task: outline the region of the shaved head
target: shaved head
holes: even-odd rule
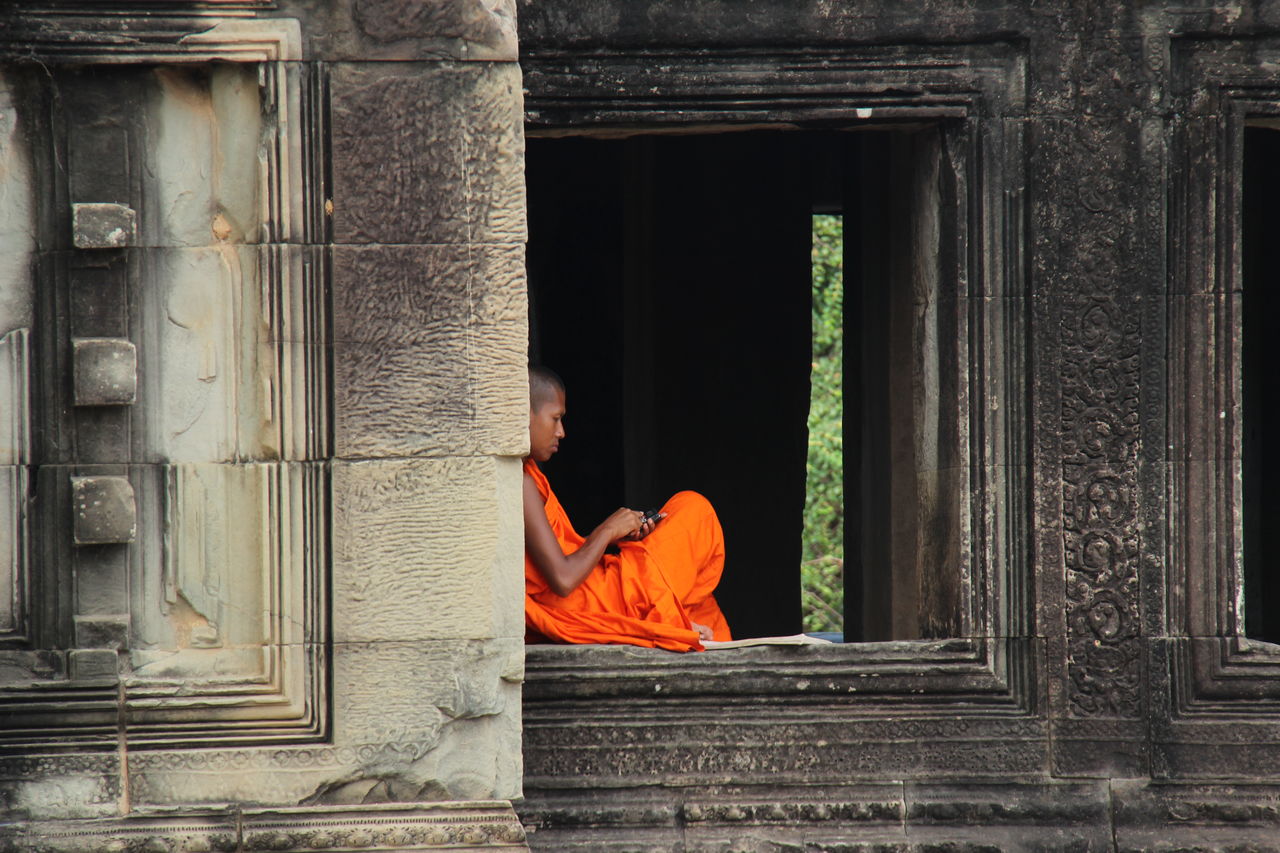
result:
[[[529,367],[530,407],[535,412],[543,405],[556,399],[557,393],[564,394],[565,388],[563,381],[555,372],[546,367],[533,365]]]

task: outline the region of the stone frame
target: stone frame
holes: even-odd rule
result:
[[[1233,774],[1270,775],[1279,759],[1280,646],[1246,637],[1241,626],[1243,599],[1240,325],[1242,307],[1241,232],[1241,187],[1244,129],[1249,120],[1280,117],[1280,81],[1264,69],[1280,58],[1280,39],[1215,42],[1184,37],[1171,43],[1175,114],[1172,121],[1168,301],[1168,427],[1166,564],[1169,568],[1165,639],[1153,644],[1152,676],[1169,697],[1153,716],[1153,771],[1158,778],[1219,777],[1228,766]]]
[[[190,680],[117,676],[115,648],[71,651],[70,679],[0,689],[0,714],[6,720],[0,743],[36,747],[77,744],[113,746],[119,738],[134,748],[193,745],[313,742],[325,738],[328,725],[328,606],[327,602],[330,424],[327,299],[329,266],[326,255],[309,245],[323,242],[328,226],[324,211],[323,86],[303,73],[301,36],[297,21],[211,17],[209,12],[188,9],[185,16],[105,21],[96,9],[93,17],[29,13],[0,40],[0,61],[19,63],[162,64],[225,62],[257,64],[261,94],[275,114],[275,137],[262,173],[264,191],[263,232],[244,248],[268,285],[270,341],[275,354],[279,392],[272,397],[280,468],[261,479],[277,525],[268,531],[264,589],[270,596],[272,617],[259,675],[242,681],[211,681],[192,691]],[[59,582],[32,576],[30,604],[45,613],[35,627],[37,648],[75,646]],[[144,483],[161,501],[176,488],[175,466],[77,465],[80,473],[125,473],[139,490]],[[59,527],[59,516],[18,521],[35,530]],[[52,546],[49,557],[60,566],[69,558],[65,544]],[[6,644],[22,647],[24,639],[13,635]],[[244,8],[261,4],[233,3],[218,6]],[[138,15],[134,7],[113,12]],[[139,571],[135,554],[130,573]]]
[[[687,128],[904,121],[939,123],[961,143],[959,189],[954,212],[959,245],[958,297],[970,303],[964,329],[972,356],[959,397],[975,483],[968,509],[969,604],[962,619],[967,636],[945,640],[850,644],[836,647],[754,648],[679,657],[631,648],[528,647],[525,698],[527,784],[534,789],[572,776],[589,785],[615,773],[638,775],[688,763],[689,742],[655,744],[641,728],[678,717],[704,727],[738,722],[776,724],[804,711],[821,714],[825,733],[811,732],[808,747],[754,742],[746,751],[698,749],[698,770],[746,781],[757,771],[771,780],[803,779],[803,766],[841,766],[845,780],[907,764],[975,775],[1027,772],[1042,765],[1043,648],[1032,630],[1029,513],[1031,487],[1026,355],[1028,290],[1024,257],[1025,200],[1020,192],[1004,193],[1003,186],[1025,186],[1025,64],[1019,46],[999,43],[979,46],[846,47],[835,50],[712,49],[689,53],[646,50],[583,53],[532,46],[522,52],[528,133],[613,132],[643,124],[646,131]],[[968,740],[969,716],[983,718],[983,737],[1006,740],[1004,748],[977,753],[960,743],[905,755],[883,742],[893,737],[874,717],[885,707],[919,716],[924,738]],[[934,709],[944,695],[950,704],[940,716]]]

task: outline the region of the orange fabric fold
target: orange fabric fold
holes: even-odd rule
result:
[[[716,640],[731,640],[729,627],[713,595],[724,566],[724,541],[720,524],[710,503],[698,493],[686,491],[674,495],[661,509],[668,514],[643,541],[619,543],[619,555],[606,554],[571,595],[563,598],[553,593],[535,564],[526,554],[526,625],[530,637],[565,643],[626,644],[680,651],[703,650],[691,621],[710,626]],[[579,549],[586,539],[577,533],[536,462],[526,458],[523,465],[545,500],[546,516],[563,552],[567,554]]]

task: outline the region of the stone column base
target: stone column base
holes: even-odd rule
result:
[[[70,853],[236,853],[240,851],[281,851],[285,853],[309,853],[313,851],[390,851],[498,849],[527,850],[525,832],[509,802],[500,800],[425,804],[247,809],[180,809],[150,810],[116,818],[0,824],[0,852],[37,850]]]

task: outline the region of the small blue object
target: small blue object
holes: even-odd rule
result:
[[[810,632],[805,635],[807,636],[835,643],[844,643],[844,636],[842,632]]]

